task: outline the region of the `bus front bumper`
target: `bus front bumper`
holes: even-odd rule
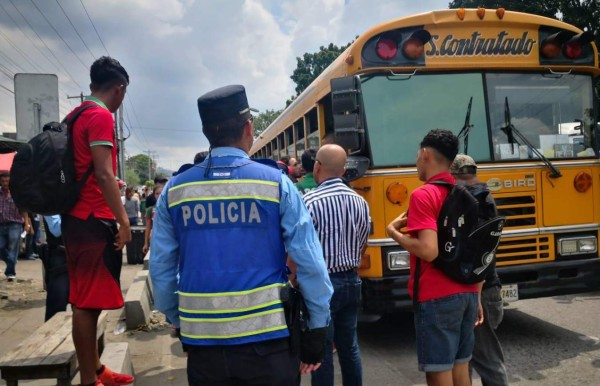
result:
[[[600,258],[572,260],[510,266],[497,268],[500,279],[503,285],[518,284],[519,299],[527,299],[579,293],[600,289]],[[412,309],[412,301],[408,294],[408,284],[409,276],[407,271],[404,275],[382,278],[363,278],[362,291],[362,313],[368,315],[380,315]]]

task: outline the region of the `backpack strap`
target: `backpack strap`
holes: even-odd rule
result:
[[[416,255],[416,267],[414,276],[413,289],[413,309],[416,313],[417,310],[418,302],[419,282],[421,266],[421,259]],[[429,184],[444,186],[451,190],[455,185],[449,182],[439,179],[441,180],[435,180],[427,182]]]
[[[62,124],[66,125],[67,131],[72,130],[72,127],[77,119],[81,113],[89,108],[97,106],[96,104],[90,104],[83,106],[78,109],[74,111],[70,117],[65,117]],[[92,163],[80,181],[77,181],[77,189],[81,189],[85,183],[92,173],[94,168]],[[68,132],[68,146],[73,147],[73,142],[72,135]]]

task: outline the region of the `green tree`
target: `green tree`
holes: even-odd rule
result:
[[[125,181],[127,184],[127,186],[132,187],[139,186],[141,181],[139,175],[132,168],[126,167],[125,172]]]
[[[151,160],[147,155],[143,154],[137,154],[137,155],[130,157],[126,160],[126,168],[133,170],[138,176],[140,181],[145,181],[149,179],[149,167]]]
[[[318,52],[312,53],[306,53],[301,57],[297,57],[297,66],[290,78],[296,83],[296,96],[306,89],[310,84],[314,80],[321,74],[323,70],[333,62],[351,43],[339,47],[332,43],[327,46],[321,46]]]
[[[276,118],[280,115],[283,110],[282,109],[276,110],[267,109],[256,116],[253,123],[254,129],[254,135],[259,136]]]

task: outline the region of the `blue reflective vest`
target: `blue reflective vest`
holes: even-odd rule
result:
[[[194,345],[234,345],[286,337],[288,333],[279,293],[282,286],[287,282],[286,267],[286,256],[280,225],[281,174],[279,170],[240,157],[213,157],[207,174],[208,160],[177,176],[169,188],[167,199],[169,210],[179,243],[179,306],[182,341]]]

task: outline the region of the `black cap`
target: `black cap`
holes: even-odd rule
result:
[[[156,184],[160,183],[163,184],[169,181],[168,180],[166,177],[155,177],[154,179],[154,183]]]
[[[241,125],[247,120],[251,118],[251,111],[259,111],[249,107],[244,87],[241,85],[229,85],[209,92],[198,98],[197,103],[199,112],[203,126],[203,131],[207,127],[215,126],[232,119],[238,119]]]

